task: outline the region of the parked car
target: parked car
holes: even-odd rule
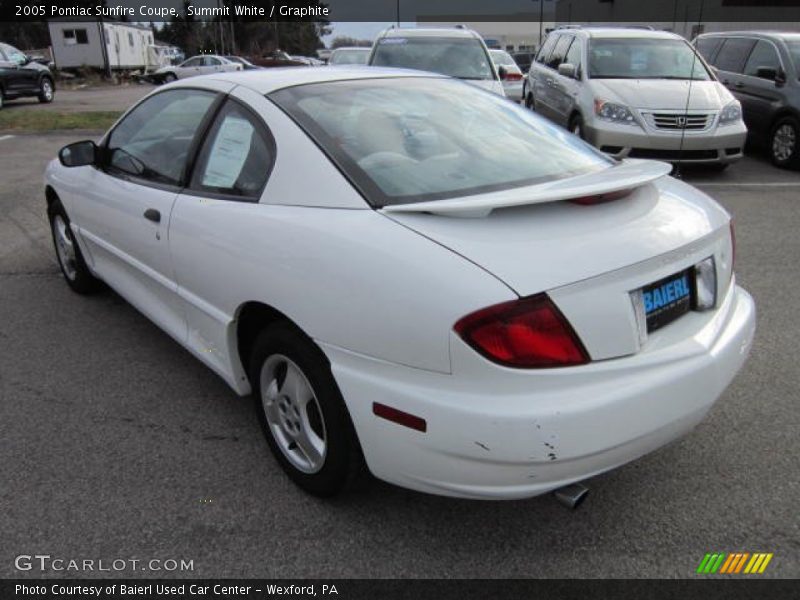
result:
[[[155,71],[152,76],[154,80],[159,80],[165,83],[170,83],[179,79],[214,73],[236,71],[244,69],[242,64],[229,60],[223,56],[213,55],[199,55],[190,58],[179,65],[174,66],[172,65],[163,67]]]
[[[276,50],[259,57],[253,57],[250,59],[252,63],[258,66],[270,68],[273,67],[296,66],[310,66],[307,61],[294,59],[286,52],[280,50]]]
[[[742,120],[740,103],[714,76],[689,43],[679,36],[668,32],[628,28],[575,28],[556,30],[548,35],[528,75],[526,105],[615,157],[655,158],[674,162],[703,164],[721,169],[742,157],[747,130]]]
[[[766,146],[773,163],[780,167],[800,167],[800,33],[762,32],[727,32],[701,35],[694,42],[698,50],[716,70],[718,78],[741,103],[745,122],[751,139],[758,144]]]
[[[366,64],[372,48],[356,47],[341,47],[333,50],[328,60],[328,64],[333,65],[360,64]]]
[[[521,102],[523,95],[522,96],[523,73],[508,53],[502,50],[494,49],[490,49],[489,52],[502,83],[503,89],[506,96],[515,102]]]
[[[240,395],[253,394],[266,439],[282,468],[303,488],[319,496],[337,493],[365,465],[378,477],[416,490],[472,498],[519,498],[540,494],[624,464],[686,433],[699,422],[745,361],[755,333],[754,302],[734,281],[731,216],[707,195],[667,175],[670,165],[653,161],[616,161],[522,107],[451,78],[407,71],[341,67],[229,73],[160,87],[132,108],[100,141],[67,145],[46,169],[46,200],[57,258],[67,284],[78,293],[94,292],[102,279],[222,377]]]
[[[247,59],[239,56],[226,55],[224,58],[231,62],[236,63],[242,65],[242,70],[253,70],[262,68],[255,65]]]
[[[488,49],[480,35],[474,31],[463,27],[449,28],[427,28],[405,29],[391,27],[379,34],[373,45],[368,65],[414,69],[442,74],[461,79],[500,95],[504,93],[500,78],[488,53]]]
[[[33,60],[25,54],[9,44],[0,43],[0,110],[6,100],[11,100],[22,97],[37,97],[40,102],[47,103],[52,102],[55,96],[55,87],[53,75],[47,66]]]
[[[321,66],[325,64],[325,62],[317,58],[313,57],[306,56],[300,55],[289,55],[292,60],[303,62],[309,66]]]

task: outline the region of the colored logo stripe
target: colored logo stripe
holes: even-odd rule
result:
[[[773,553],[745,553],[706,553],[698,567],[696,572],[700,574],[738,574],[742,573],[747,574],[762,574],[773,557]]]

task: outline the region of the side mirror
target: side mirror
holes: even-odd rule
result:
[[[502,65],[497,68],[498,75],[501,80],[503,80],[507,79],[508,75],[508,70]]]
[[[568,63],[563,63],[558,66],[558,73],[563,76],[571,78],[576,78],[576,69],[575,65]]]
[[[80,141],[66,146],[61,149],[58,154],[59,159],[62,165],[66,167],[75,167],[93,165],[97,163],[98,148],[94,141]]]

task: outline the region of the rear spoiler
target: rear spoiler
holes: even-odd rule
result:
[[[672,168],[670,164],[651,160],[625,159],[621,163],[600,171],[565,179],[492,193],[452,199],[383,206],[383,211],[393,213],[418,213],[422,212],[445,216],[478,218],[487,216],[494,209],[566,200],[571,200],[629,190],[649,183],[669,174]]]

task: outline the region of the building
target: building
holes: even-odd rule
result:
[[[64,69],[87,67],[109,70],[119,70],[142,69],[148,65],[148,48],[154,45],[154,37],[151,28],[130,23],[111,21],[88,21],[52,20],[48,22],[53,58],[57,68]]]
[[[659,30],[671,31],[691,40],[701,33],[737,30],[769,30],[800,31],[800,3],[795,0],[661,0],[657,2],[643,2],[639,0],[560,0],[556,6],[555,20],[557,25],[608,26],[649,26]]]

